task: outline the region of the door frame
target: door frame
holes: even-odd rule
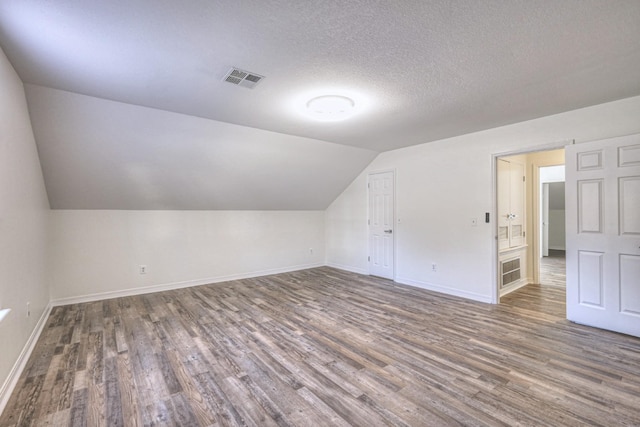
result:
[[[498,206],[497,187],[498,183],[497,176],[497,163],[499,158],[512,156],[529,154],[537,152],[550,151],[559,149],[563,149],[568,145],[575,144],[575,140],[561,140],[554,142],[532,147],[527,147],[511,150],[493,153],[491,162],[492,186],[491,190],[492,198],[491,215],[492,229],[491,243],[492,251],[492,268],[493,286],[491,303],[498,304],[500,299],[500,282],[498,269],[499,262],[498,237],[498,223],[497,218]],[[532,180],[538,184],[534,190],[533,207],[534,212],[539,209],[539,202],[537,198],[539,197],[539,167],[534,164]],[[532,232],[536,237],[539,232],[537,224],[538,218],[534,218]],[[534,266],[533,271],[535,277],[539,272],[539,263],[534,255]],[[533,239],[532,249],[534,252],[539,250],[539,243],[537,239]],[[532,279],[538,280],[539,276]]]
[[[393,238],[393,275],[392,279],[395,283],[397,275],[397,235],[400,222],[397,216],[397,212],[396,208],[397,204],[397,196],[396,192],[397,184],[397,173],[395,168],[383,169],[368,171],[366,183],[367,185],[366,191],[367,197],[367,252],[368,256],[367,267],[367,274],[371,276],[371,263],[370,259],[371,255],[371,246],[370,223],[371,214],[370,209],[370,179],[371,175],[386,173],[393,173],[393,206],[392,206],[394,222],[392,238]]]

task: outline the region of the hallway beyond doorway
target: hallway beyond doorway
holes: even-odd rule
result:
[[[540,285],[549,286],[566,287],[566,260],[565,251],[561,250],[555,250],[549,249],[549,256],[542,257],[540,260]]]

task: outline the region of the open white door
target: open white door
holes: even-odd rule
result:
[[[391,172],[369,174],[369,215],[370,273],[372,275],[390,279],[394,279],[394,172]]]
[[[566,149],[566,191],[567,281],[567,318],[575,322],[636,336],[640,336],[640,134],[569,146]]]

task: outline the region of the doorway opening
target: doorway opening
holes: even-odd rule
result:
[[[496,157],[496,207],[497,273],[496,284],[497,302],[513,304],[537,311],[565,315],[565,290],[566,276],[564,236],[564,147],[542,151],[525,152]]]
[[[566,242],[565,219],[565,172],[564,165],[539,167],[539,193],[540,199],[539,203],[540,209],[538,217],[538,229],[540,233],[539,239],[540,241],[538,258],[539,262],[538,267],[538,282],[542,285],[566,287]]]

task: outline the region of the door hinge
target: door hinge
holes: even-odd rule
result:
[[[370,224],[370,219],[367,220],[368,224],[369,226]]]
[[[367,188],[370,188],[370,183],[368,183],[367,186]]]
[[[370,262],[370,256],[368,256],[368,262]]]
[[[523,182],[525,182],[525,176],[523,176]]]
[[[524,239],[526,236],[526,232],[525,233],[524,230],[522,235]]]

